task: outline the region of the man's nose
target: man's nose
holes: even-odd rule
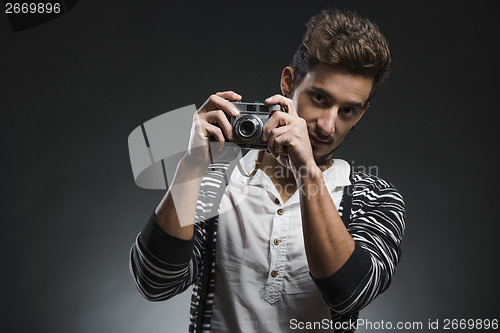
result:
[[[318,120],[317,123],[317,127],[321,135],[327,136],[331,135],[335,130],[335,125],[338,114],[338,109],[339,108],[335,107],[333,108],[325,111],[322,115]]]

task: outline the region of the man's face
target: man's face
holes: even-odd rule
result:
[[[340,68],[326,65],[317,64],[304,78],[294,91],[292,97],[299,116],[306,120],[314,158],[318,166],[329,165],[333,152],[343,141],[348,133],[365,112],[372,87],[373,79],[361,75],[351,74]]]

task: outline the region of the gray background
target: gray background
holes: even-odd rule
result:
[[[98,1],[82,0],[72,11],[53,21],[13,35],[4,14],[0,15],[1,59],[1,110],[3,245],[2,282],[4,293],[3,328],[10,332],[184,332],[187,326],[189,292],[163,303],[149,303],[140,297],[128,272],[128,249],[163,193],[140,189],[134,185],[127,148],[127,135],[141,123],[164,112],[193,103],[199,105],[214,91],[235,89],[248,101],[261,100],[279,91],[279,76],[301,40],[306,19],[328,5],[350,8],[377,21],[391,43],[395,63],[392,73],[363,119],[336,155],[358,166],[377,166],[380,176],[394,183],[406,199],[408,220],[401,264],[391,288],[363,311],[362,316],[373,321],[426,321],[438,318],[499,318],[498,219],[495,213],[498,196],[497,156],[498,148],[498,18],[492,7],[482,2],[353,1],[177,2]]]

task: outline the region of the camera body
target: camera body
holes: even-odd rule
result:
[[[233,116],[228,118],[233,129],[233,138],[232,142],[243,148],[252,149],[256,149],[267,150],[267,143],[261,140],[264,125],[272,114],[276,111],[281,110],[281,105],[270,105],[258,102],[243,102],[238,101],[234,102],[230,102],[241,112],[237,117]]]

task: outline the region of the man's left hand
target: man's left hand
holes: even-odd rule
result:
[[[278,162],[292,171],[296,178],[318,168],[314,159],[308,132],[307,124],[305,120],[298,116],[293,100],[278,94],[265,99],[266,104],[280,104],[287,112],[275,112],[268,120],[263,129],[262,141],[267,141],[269,151]]]

